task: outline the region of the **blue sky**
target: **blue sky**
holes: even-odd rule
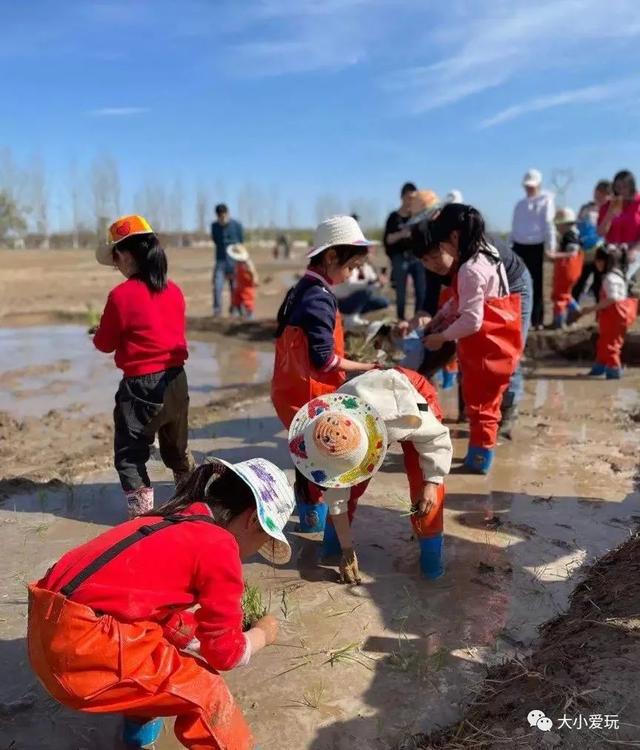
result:
[[[2,0],[0,142],[25,169],[37,158],[44,162],[53,228],[70,224],[69,165],[76,162],[83,214],[91,215],[90,163],[108,153],[118,162],[122,191],[119,205],[123,212],[140,208],[144,191],[165,190],[168,203],[182,195],[185,224],[195,223],[194,196],[198,185],[210,201],[227,200],[237,215],[256,203],[250,219],[284,221],[289,213],[298,224],[312,224],[323,208],[354,208],[381,218],[397,204],[400,184],[407,179],[442,193],[456,187],[498,227],[507,227],[523,171],[534,165],[550,176],[553,168],[572,168],[575,179],[567,198],[574,207],[589,196],[594,181],[625,167],[640,172],[640,13],[638,0],[321,0],[102,0],[34,0],[24,3]]]

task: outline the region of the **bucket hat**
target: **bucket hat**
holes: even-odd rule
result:
[[[352,216],[340,215],[330,217],[319,224],[315,230],[313,246],[308,252],[306,257],[311,258],[334,246],[344,245],[363,246],[368,247],[374,243],[366,239],[358,223]]]
[[[285,564],[291,559],[291,549],[283,530],[295,506],[294,493],[284,472],[272,463],[262,458],[255,458],[233,464],[218,458],[212,458],[210,462],[233,472],[249,486],[255,498],[259,522],[263,530],[272,538],[259,551],[259,555],[276,564]],[[214,472],[205,489],[205,496],[211,483],[215,482],[219,472]]]
[[[101,265],[113,266],[113,249],[118,243],[127,238],[134,235],[153,234],[153,230],[147,220],[140,215],[127,215],[115,220],[108,228],[107,239],[107,243],[98,247],[96,251],[96,259]]]
[[[292,421],[289,432],[289,450],[296,468],[308,479],[318,485],[327,488],[343,488],[353,486],[371,478],[380,467],[385,456],[388,442],[385,424],[374,408],[358,397],[346,394],[333,393],[313,400],[300,409]]]

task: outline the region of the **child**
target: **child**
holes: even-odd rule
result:
[[[522,350],[520,296],[509,292],[508,280],[497,249],[487,242],[482,215],[472,206],[448,203],[434,219],[421,225],[421,240],[415,247],[415,252],[429,270],[444,276],[454,271],[453,298],[440,309],[429,325],[424,342],[427,349],[438,352],[446,342],[457,341],[457,352],[462,378],[462,393],[470,426],[469,448],[463,464],[468,471],[487,474],[492,463],[501,415],[501,399],[517,366]]]
[[[153,509],[153,489],[145,466],[157,432],[161,456],[165,465],[173,471],[176,487],[191,471],[193,463],[188,447],[188,384],[183,366],[188,356],[185,334],[185,302],[181,289],[167,278],[167,257],[158,239],[144,217],[133,215],[119,218],[109,228],[110,244],[99,248],[95,254],[99,263],[117,268],[127,280],[111,290],[93,341],[95,348],[104,353],[115,352],[115,365],[124,371],[117,393],[114,414],[115,432],[114,443],[115,465],[124,491],[130,519]]]
[[[323,550],[325,555],[342,552],[340,570],[342,582],[359,584],[360,578],[350,528],[358,503],[378,465],[376,456],[383,449],[385,432],[388,442],[399,441],[403,450],[405,467],[409,482],[414,528],[421,539],[423,573],[430,578],[439,577],[443,573],[442,556],[443,505],[444,497],[443,478],[450,470],[452,449],[448,428],[440,423],[442,416],[434,388],[420,374],[401,368],[372,371],[358,376],[345,383],[335,394],[316,399],[300,411],[292,424],[289,435],[290,452],[298,470],[310,479],[326,487],[324,499],[329,508],[330,522],[325,531]],[[352,433],[369,436],[371,451],[365,451],[358,470],[346,471],[343,465],[346,444]],[[354,429],[370,418],[371,409],[378,420],[373,430]]]
[[[219,673],[247,664],[253,655],[276,639],[279,624],[270,614],[255,622],[249,631],[242,633],[242,560],[256,553],[277,564],[287,563],[292,553],[282,531],[293,508],[293,494],[282,470],[260,458],[233,465],[217,459],[196,469],[170,502],[150,514],[121,524],[64,555],[41,580],[29,586],[28,648],[31,665],[48,692],[62,705],[92,713],[120,713],[125,715],[124,738],[127,748],[149,747],[159,735],[163,724],[156,716],[176,716],[174,732],[184,747],[248,750],[254,747],[250,731]]]
[[[555,223],[559,236],[558,248],[555,252],[547,253],[548,257],[554,261],[552,300],[554,304],[553,328],[560,329],[566,326],[568,312],[573,316],[580,310],[578,304],[572,295],[573,288],[580,278],[584,263],[584,256],[576,223],[576,217],[574,211],[569,208],[561,208],[556,211]]]
[[[626,332],[636,319],[638,310],[638,300],[629,297],[626,274],[627,262],[627,254],[625,246],[608,245],[597,249],[594,263],[596,268],[603,276],[598,305],[583,309],[582,316],[595,311],[597,315],[599,334],[597,345],[596,361],[589,374],[593,376],[605,375],[607,379],[620,379],[622,374],[621,353]]]
[[[245,246],[240,243],[227,247],[227,254],[234,262],[234,274],[232,298],[232,314],[248,320],[253,319],[255,309],[256,291],[259,281],[256,269]]]

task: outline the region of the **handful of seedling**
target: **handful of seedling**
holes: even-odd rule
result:
[[[247,631],[259,620],[267,614],[267,608],[264,604],[261,592],[257,586],[251,585],[245,583],[241,604],[243,612],[243,631]]]

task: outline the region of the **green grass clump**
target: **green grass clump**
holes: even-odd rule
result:
[[[261,592],[257,586],[245,584],[244,590],[241,603],[243,612],[243,630],[249,630],[255,622],[263,617],[267,614],[267,609],[264,603]]]

